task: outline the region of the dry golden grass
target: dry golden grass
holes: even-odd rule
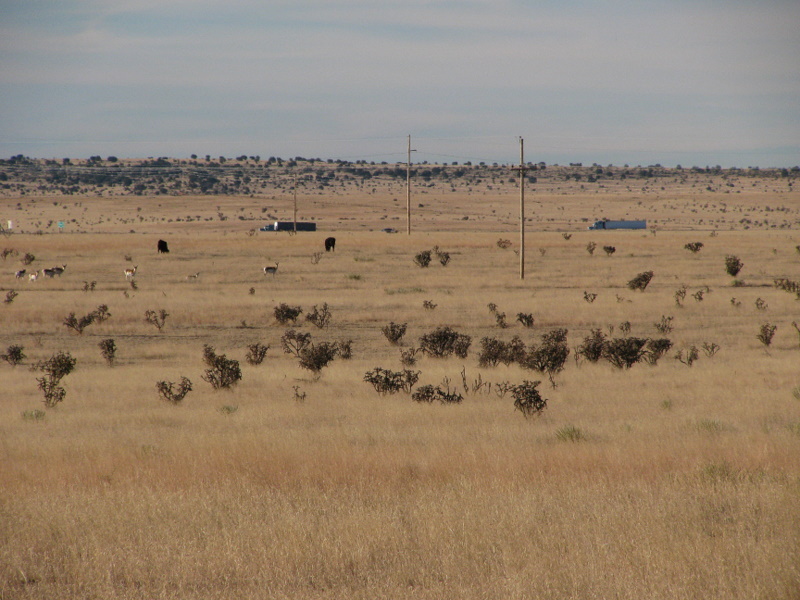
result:
[[[246,235],[248,225],[233,221],[136,225],[136,235],[115,222],[140,204],[148,217],[214,213],[246,200],[257,213],[259,199],[181,199],[157,198],[78,200],[78,209],[110,226],[92,234],[14,235],[0,244],[34,254],[40,267],[67,263],[63,277],[31,283],[13,281],[19,258],[7,258],[1,282],[20,296],[1,307],[0,350],[22,343],[29,358],[17,368],[1,363],[0,440],[0,598],[687,598],[799,598],[800,584],[800,402],[792,393],[800,385],[797,299],[771,286],[775,277],[800,278],[794,230],[724,231],[588,232],[575,225],[570,241],[545,222],[563,212],[566,224],[590,212],[574,188],[543,203],[542,228],[532,226],[528,236],[528,277],[520,282],[514,250],[497,248],[497,238],[516,240],[513,225],[476,233],[459,217],[462,209],[513,212],[516,198],[509,193],[484,210],[484,192],[458,196],[467,203],[428,220],[411,237],[361,231],[360,222],[336,232],[337,250],[311,262],[329,233]],[[494,391],[469,392],[460,406],[418,405],[405,394],[381,397],[361,379],[373,366],[400,369],[399,352],[379,331],[391,321],[408,323],[404,349],[438,325],[448,325],[474,338],[468,359],[420,359],[421,382],[462,388],[462,368],[469,383],[539,379],[549,406],[541,417],[527,420]],[[620,324],[629,320],[633,336],[654,337],[661,316],[673,316],[675,349],[657,365],[618,370],[607,363],[575,364],[575,348],[594,327],[619,334]],[[567,327],[572,354],[554,389],[542,375],[515,366],[479,369],[476,356],[480,338],[521,336],[529,344],[554,327]],[[336,359],[316,378],[279,350],[284,327],[274,321],[273,307],[282,302],[308,309],[327,301],[334,320],[322,331],[301,318],[297,327],[320,341],[353,340],[353,360]],[[23,412],[44,409],[31,365],[65,349],[78,359],[76,371],[65,378],[66,400],[39,420],[23,419]],[[203,379],[202,346],[207,343],[242,363],[243,379],[232,391],[215,391]],[[189,376],[195,387],[178,407],[158,400],[155,382]],[[61,324],[68,313],[85,314],[105,303],[113,317],[76,335]],[[671,358],[675,351],[707,342],[721,346],[715,357],[701,356],[691,369]],[[452,254],[449,266],[415,267],[413,254],[436,245]],[[726,197],[729,212],[774,202],[774,190],[759,196]],[[393,205],[392,197],[341,194],[347,206]],[[725,254],[737,254],[746,263],[737,288],[724,270]],[[248,343],[271,344],[262,366],[243,362]],[[96,344],[110,336],[118,346],[116,367],[107,367]],[[656,273],[646,292],[631,292],[625,283],[645,269]],[[764,321],[779,326],[769,350],[755,338]],[[143,320],[148,308],[170,313],[162,332]],[[701,219],[728,218],[708,205],[712,196],[694,202]],[[619,212],[635,212],[642,198],[619,192]],[[319,202],[319,219],[333,222],[339,207]],[[487,306],[494,302],[511,327],[500,330]],[[515,321],[518,312],[533,313],[537,324],[530,331]],[[135,291],[125,280],[122,269],[138,264]],[[172,253],[157,256],[154,242],[168,238]],[[675,305],[674,292],[683,284],[689,290],[681,308]],[[682,247],[693,240],[706,244],[696,256]],[[797,195],[781,199],[798,219]],[[260,268],[278,261],[278,275],[265,277]],[[591,257],[584,247],[592,239],[600,246]],[[618,249],[610,258],[601,250],[607,243]],[[82,291],[84,281],[96,281],[95,291]],[[691,295],[708,288],[701,302]]]

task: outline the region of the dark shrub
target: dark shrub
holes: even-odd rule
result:
[[[13,344],[9,346],[4,354],[0,355],[0,359],[4,360],[13,366],[20,364],[26,357],[23,351],[23,346],[19,345],[13,345]]]
[[[182,376],[180,381],[177,385],[173,382],[161,381],[156,383],[156,388],[160,397],[164,400],[173,404],[179,404],[192,388],[191,381],[187,378]]]
[[[605,336],[600,329],[592,329],[590,335],[584,338],[583,344],[580,345],[577,349],[577,353],[582,356],[587,360],[594,363],[598,362],[602,356],[606,340]]]
[[[109,338],[101,341],[98,345],[101,351],[102,356],[106,361],[109,366],[113,366],[115,361],[116,345],[114,339]]]
[[[648,340],[645,348],[644,357],[649,364],[653,365],[671,349],[673,345],[671,340],[664,338],[658,339],[650,339]]]
[[[311,342],[311,334],[298,332],[290,329],[282,336],[281,341],[283,351],[288,354],[293,354],[299,358],[301,353]]]
[[[419,253],[414,257],[414,261],[419,267],[424,268],[428,267],[432,259],[431,250],[426,250]]]
[[[301,307],[292,307],[284,303],[282,303],[274,308],[274,316],[279,323],[284,325],[290,321],[295,324],[302,311]]]
[[[603,351],[603,357],[618,368],[629,368],[643,358],[644,351],[648,340],[643,338],[629,337],[608,340],[604,346]]]
[[[228,389],[237,383],[242,379],[242,373],[240,367],[239,362],[231,359],[227,359],[226,355],[217,355],[214,348],[209,345],[204,345],[203,355],[204,361],[209,368],[202,374],[202,379],[211,384],[214,389]]]
[[[405,335],[407,327],[407,323],[397,324],[391,321],[387,326],[383,327],[381,331],[390,343],[394,345],[399,344],[403,336]]]
[[[510,391],[514,399],[514,403],[515,409],[520,411],[527,418],[539,415],[546,408],[547,400],[541,396],[537,388],[541,381],[533,381],[524,380],[521,384],[513,386]]]
[[[248,346],[248,350],[245,359],[249,365],[259,365],[263,362],[270,347],[269,345],[265,345],[257,342]]]
[[[417,389],[412,395],[412,399],[417,402],[422,402],[431,403],[436,400],[444,404],[462,403],[463,396],[457,392],[443,389],[440,386],[426,385]]]
[[[743,267],[744,263],[737,257],[733,255],[727,255],[725,259],[726,271],[731,277],[736,277]]]
[[[692,243],[688,243],[683,247],[686,249],[690,251],[695,254],[697,253],[703,248],[704,244],[701,242],[690,242]]]
[[[364,381],[370,383],[379,394],[394,394],[401,391],[410,392],[412,387],[417,383],[420,373],[419,371],[404,370],[400,372],[396,372],[378,367],[376,367],[371,371],[364,374]]]
[[[324,303],[319,310],[315,304],[312,308],[312,311],[306,314],[306,320],[311,322],[320,329],[327,327],[330,324],[331,316],[327,303]]]
[[[439,358],[446,357],[454,354],[460,358],[466,358],[471,341],[471,338],[467,335],[458,333],[449,327],[440,327],[431,332],[420,337],[420,349],[429,356]]]
[[[338,351],[337,343],[323,342],[316,344],[310,344],[301,351],[299,356],[300,366],[305,369],[317,374],[333,360],[336,356]]]
[[[654,275],[653,271],[639,273],[636,277],[629,281],[627,285],[629,289],[636,291],[637,290],[644,291],[652,279],[653,275]]]

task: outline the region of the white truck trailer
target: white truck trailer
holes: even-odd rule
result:
[[[588,227],[589,230],[601,230],[624,229],[646,229],[646,220],[608,220],[604,219],[596,222]]]

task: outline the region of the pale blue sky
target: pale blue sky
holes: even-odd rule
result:
[[[405,161],[406,135],[412,135],[415,162],[516,162],[519,135],[525,139],[526,161],[755,167],[800,165],[800,3],[795,0],[652,0],[605,2],[586,0],[537,1],[509,0],[125,0],[0,0],[0,157],[83,158],[93,155],[125,157],[211,155],[248,155]]]

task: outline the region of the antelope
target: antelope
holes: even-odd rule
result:
[[[15,276],[16,279],[20,279],[24,277],[28,271],[25,269],[22,270],[16,271]]]
[[[41,270],[42,276],[46,278],[53,278],[56,274],[54,269],[48,269],[46,268]]]
[[[29,274],[29,281],[32,282],[33,282],[37,280],[39,275],[37,270],[34,272]]]
[[[64,264],[62,266],[58,267],[58,266],[54,267],[50,270],[54,272],[54,273],[60,277],[66,269],[68,265]]]
[[[189,281],[196,281],[199,277],[200,272],[196,272],[198,273],[188,275],[186,278]]]
[[[132,268],[128,268],[124,269],[124,272],[126,280],[128,280],[134,277],[136,273],[138,266],[139,265],[137,265]]]
[[[278,262],[276,262],[274,267],[270,266],[263,267],[263,271],[266,277],[267,274],[272,274],[273,276],[274,277],[278,269]]]

